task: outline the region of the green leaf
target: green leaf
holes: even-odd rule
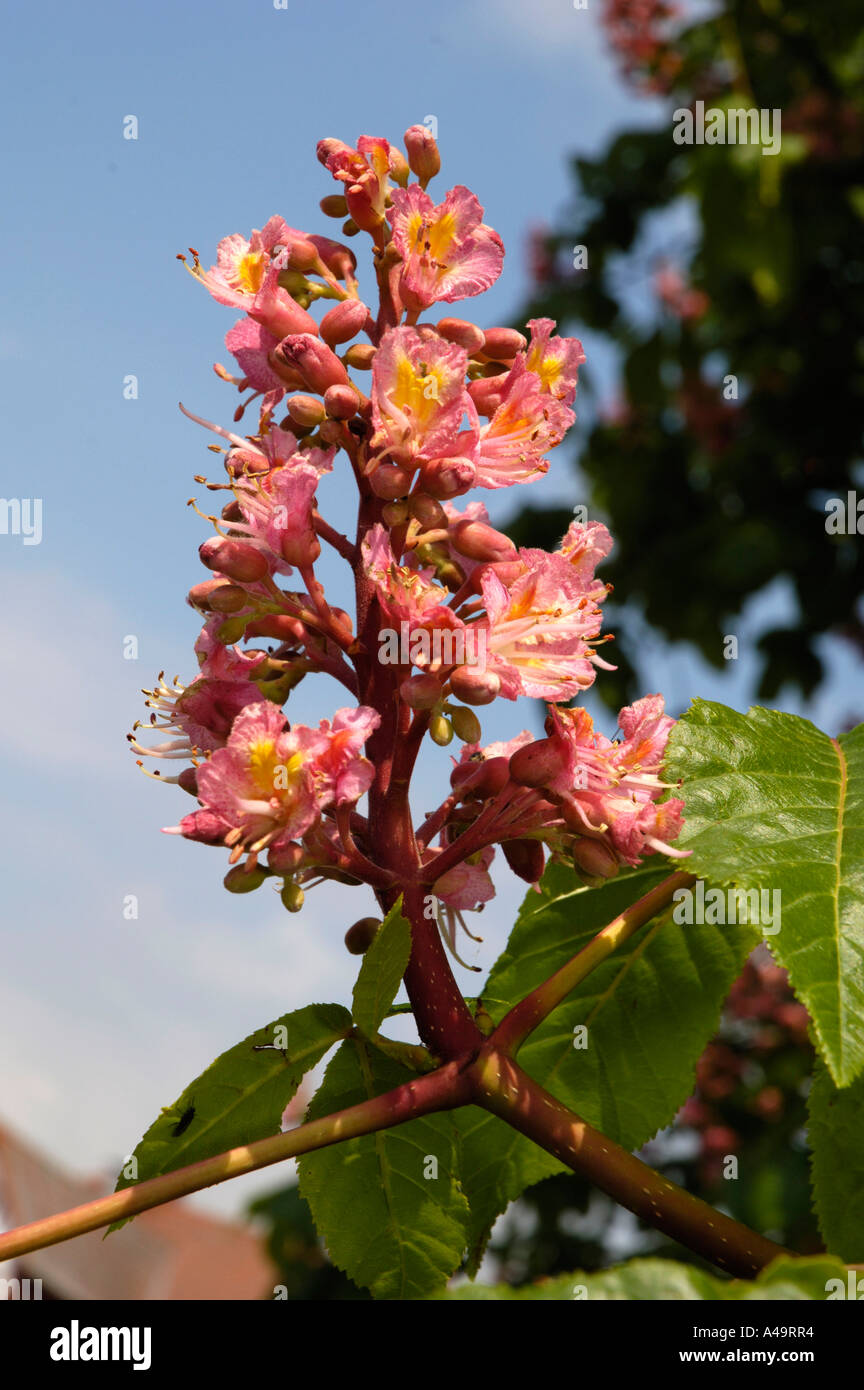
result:
[[[444,1283],[460,1265],[467,1240],[468,1206],[457,1179],[458,1150],[452,1118],[446,1113],[419,1118],[402,1125],[306,1154],[298,1162],[299,1185],[334,1264],[379,1299],[422,1299]],[[308,1116],[312,1120],[379,1095],[417,1077],[356,1037],[343,1044],[330,1062],[322,1085],[309,1107]]]
[[[340,1005],[313,1004],[285,1015],[257,1031],[217,1058],[150,1126],[132,1155],[137,1162],[137,1177],[119,1176],[115,1191],[279,1132],[283,1110],[296,1092],[303,1075],[318,1063],[332,1046],[346,1037],[352,1026],[350,1014]],[[118,1222],[110,1229],[117,1229],[126,1222]]]
[[[812,1153],[811,1174],[814,1197],[820,1228],[828,1250],[851,1263],[864,1263],[864,1075],[846,1088],[837,1089],[824,1066],[818,1066],[808,1101],[809,1111],[808,1138]]]
[[[383,922],[364,956],[353,994],[353,1013],[356,1024],[368,1037],[375,1034],[391,1006],[408,963],[411,949],[411,925],[401,912],[401,896]]]
[[[578,1271],[519,1288],[502,1285],[465,1284],[436,1295],[438,1299],[454,1301],[565,1301],[582,1300],[605,1301],[821,1301],[837,1291],[830,1281],[839,1279],[847,1287],[847,1270],[840,1261],[828,1256],[796,1258],[782,1257],[777,1259],[754,1280],[730,1280],[714,1276],[693,1266],[657,1258],[636,1259],[597,1274]]]
[[[774,956],[788,970],[793,988],[811,1013],[818,1045],[837,1085],[846,1086],[864,1067],[864,724],[834,741],[803,718],[755,707],[745,715],[713,702],[697,701],[672,731],[665,768],[670,779],[683,779],[686,824],[677,845],[693,850],[688,867],[715,885],[780,893],[780,930],[767,936]]]
[[[656,918],[595,969],[532,1035],[520,1051],[519,1062],[533,1078],[598,1129],[630,1150],[639,1148],[672,1120],[693,1089],[696,1062],[717,1026],[724,998],[759,936],[751,926],[679,926],[666,915]],[[670,874],[665,863],[626,873],[596,889],[585,888],[570,869],[553,864],[543,877],[540,893],[528,892],[504,953],[493,967],[482,1000],[496,1024],[516,1002],[584,947],[602,927]],[[471,1264],[476,1269],[492,1221],[526,1186],[565,1167],[495,1118],[470,1108],[456,1118],[463,1137],[462,1179],[472,1212]],[[573,1032],[580,1024],[587,1030],[581,1037]]]

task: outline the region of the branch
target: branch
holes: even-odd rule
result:
[[[451,1062],[430,1074],[410,1081],[382,1095],[304,1125],[137,1184],[110,1195],[0,1235],[0,1262],[5,1261],[86,1233],[221,1182],[327,1146],[401,1124],[417,1117],[464,1104],[469,1101],[469,1083],[457,1064]]]
[[[510,1010],[493,1034],[493,1041],[501,1051],[514,1056],[527,1038],[552,1011],[562,1003],[569,993],[621,944],[670,903],[676,890],[697,882],[692,874],[676,872],[638,900],[605,927],[569,961]]]
[[[523,1071],[513,1059],[494,1049],[491,1038],[471,1070],[479,1089],[475,1102],[515,1128],[651,1225],[736,1277],[752,1277],[777,1257],[793,1253],[715,1209],[663,1177],[565,1107]]]

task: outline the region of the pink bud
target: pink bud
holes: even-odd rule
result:
[[[532,885],[540,881],[545,867],[545,855],[543,846],[539,841],[525,838],[502,842],[502,850],[511,869],[520,878]]]
[[[320,556],[321,548],[318,538],[314,531],[310,529],[299,534],[282,534],[280,541],[280,552],[283,558],[288,564],[302,568],[311,567]]]
[[[401,683],[399,691],[401,699],[412,708],[424,710],[432,709],[439,701],[441,697],[441,682],[431,675],[422,673],[412,676]]]
[[[454,790],[459,790],[466,795],[485,800],[497,795],[505,787],[509,780],[509,761],[505,756],[492,759],[471,760],[457,764],[451,772],[451,784]]]
[[[220,537],[212,537],[199,546],[199,557],[207,567],[240,583],[248,583],[257,582],[267,577],[270,571],[268,561],[263,553],[247,543]]]
[[[186,767],[179,775],[177,780],[180,787],[190,795],[197,797],[198,793],[197,782],[197,767]]]
[[[473,486],[476,476],[476,466],[472,460],[463,456],[432,459],[424,463],[421,469],[422,488],[434,497],[443,498],[455,497],[467,491]]]
[[[540,787],[561,771],[561,751],[557,743],[551,739],[542,739],[521,747],[510,757],[510,775],[513,780],[523,785],[531,787]]]
[[[349,380],[345,367],[337,356],[320,340],[308,333],[291,334],[283,340],[274,351],[275,358],[299,373],[306,385],[313,391],[323,395],[329,386],[337,384],[347,384]]]
[[[214,845],[223,843],[227,828],[225,823],[219,815],[209,810],[200,810],[183,817],[179,823],[179,830],[184,837],[202,843]]]
[[[305,856],[302,845],[295,841],[290,841],[284,845],[270,849],[268,855],[268,867],[278,874],[292,874],[301,865]]]
[[[254,308],[250,311],[250,317],[261,323],[274,337],[281,338],[289,335],[304,333],[317,335],[318,326],[314,318],[288,295],[268,295],[260,309]]]
[[[359,182],[347,186],[345,195],[349,213],[352,220],[360,229],[372,233],[376,232],[382,221],[382,214],[374,207],[378,181],[371,169],[368,174],[363,176]]]
[[[356,255],[346,246],[332,239],[315,234],[308,238],[317,248],[322,260],[327,268],[340,279],[344,279],[356,269],[357,263]]]
[[[200,611],[207,612],[211,611],[210,597],[215,590],[221,587],[231,587],[225,579],[215,578],[208,581],[201,581],[190,589],[187,596],[187,603]]]
[[[389,501],[404,497],[411,487],[412,473],[396,464],[381,463],[369,477],[369,482],[373,491],[377,496]]]
[[[456,317],[444,317],[436,325],[437,332],[446,340],[454,343],[464,348],[470,356],[482,350],[485,340],[485,336],[482,330],[472,322]]]
[[[286,406],[288,414],[293,422],[298,426],[305,429],[313,428],[322,422],[326,414],[325,409],[320,400],[315,397],[304,394],[300,394],[288,399]]]
[[[362,330],[369,317],[368,307],[359,299],[347,299],[334,306],[324,316],[320,325],[320,334],[325,343],[331,348],[351,340]]]
[[[491,417],[501,404],[503,378],[499,376],[479,379],[468,383],[467,389],[479,414],[484,416]]]
[[[210,595],[210,605],[211,611],[227,615],[237,613],[248,607],[250,602],[248,593],[238,586],[227,583],[218,586]]]
[[[280,254],[279,264],[281,268],[296,270],[303,273],[313,270],[318,265],[319,255],[317,248],[312,241],[304,237],[292,238],[291,243]]]
[[[457,668],[451,672],[449,679],[452,692],[455,697],[467,704],[481,706],[491,703],[499,694],[501,686],[500,678],[493,671],[483,671],[479,667],[466,665]]]
[[[326,167],[329,159],[337,153],[343,153],[354,156],[355,152],[344,142],[335,138],[325,138],[318,141],[316,149],[316,154],[320,163]]]
[[[390,176],[397,185],[404,188],[409,181],[410,169],[405,157],[397,147],[390,145]]]
[[[505,535],[486,523],[468,520],[463,520],[457,524],[452,533],[452,544],[459,553],[477,561],[498,562],[510,560],[516,557],[516,549],[512,541]]]
[[[485,339],[482,351],[487,359],[499,361],[509,361],[526,348],[527,344],[523,335],[516,330],[504,327],[493,327],[485,330]]]
[[[416,493],[411,496],[408,505],[410,515],[418,520],[424,528],[446,528],[448,520],[446,513],[438,501],[421,493]]]
[[[347,420],[352,418],[357,412],[360,402],[359,394],[353,386],[349,384],[330,386],[324,394],[324,405],[328,416],[335,420]]]
[[[609,846],[599,839],[581,838],[574,842],[572,853],[575,865],[594,878],[611,879],[618,874],[619,864],[616,856]]]
[[[410,169],[418,178],[424,186],[440,171],[441,163],[437,143],[428,128],[423,125],[414,125],[405,132],[404,141]]]
[[[305,637],[305,630],[300,621],[284,614],[274,614],[253,621],[246,626],[245,633],[247,637],[271,637],[281,641],[294,643],[303,641]]]

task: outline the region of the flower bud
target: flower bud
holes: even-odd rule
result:
[[[369,482],[373,492],[379,497],[388,500],[395,500],[404,497],[410,490],[412,475],[409,471],[395,464],[384,463],[379,465],[369,477]]]
[[[295,841],[290,841],[283,845],[270,849],[268,853],[268,866],[274,873],[289,875],[294,873],[301,865],[305,856],[305,852],[302,845]]]
[[[334,306],[324,316],[320,325],[320,335],[324,342],[331,348],[351,340],[362,330],[369,316],[369,311],[365,303],[357,299],[347,299]]]
[[[475,323],[456,317],[445,317],[438,321],[436,329],[440,336],[447,341],[454,343],[466,350],[470,356],[483,350],[485,339],[484,333]]]
[[[328,416],[336,420],[349,420],[356,414],[360,404],[360,397],[355,388],[349,384],[330,386],[324,394],[324,405]]]
[[[370,947],[382,923],[380,918],[370,917],[360,919],[349,928],[345,935],[345,944],[349,952],[354,955],[363,955]]]
[[[272,614],[247,624],[245,631],[247,637],[263,637],[274,638],[283,642],[297,643],[305,641],[305,629],[300,621],[285,614]]]
[[[280,539],[280,552],[284,560],[290,565],[300,568],[310,568],[320,556],[321,550],[320,542],[314,530],[310,529],[298,534],[283,534]]]
[[[470,381],[467,390],[479,414],[490,418],[501,404],[503,379],[499,376]]]
[[[223,845],[227,827],[225,821],[217,813],[207,810],[200,810],[183,817],[179,823],[180,832],[185,838],[198,842],[211,845]]]
[[[347,205],[344,195],[338,194],[328,195],[321,199],[319,205],[323,213],[327,216],[335,218],[344,218],[347,213]]]
[[[220,587],[230,587],[227,581],[218,577],[207,581],[202,581],[191,588],[187,595],[187,603],[192,607],[204,612],[212,611],[210,601],[212,593]]]
[[[264,554],[248,543],[219,537],[212,537],[199,546],[199,557],[205,566],[242,584],[262,581],[270,572],[268,561]]]
[[[421,493],[412,495],[408,502],[408,506],[411,516],[415,518],[426,528],[442,528],[447,526],[447,515],[443,508],[438,501]]]
[[[436,744],[443,747],[448,745],[453,739],[453,729],[449,720],[442,713],[432,716],[429,727],[430,736]]]
[[[616,856],[609,846],[599,839],[581,838],[574,842],[572,853],[575,866],[593,878],[604,880],[613,878],[619,873],[619,864]]]
[[[394,183],[403,188],[407,186],[410,174],[410,169],[405,157],[397,147],[390,145],[390,176]]]
[[[510,780],[509,760],[505,755],[489,759],[484,759],[479,766],[478,774],[472,784],[472,791],[486,800],[499,794]]]
[[[524,336],[516,330],[504,327],[493,327],[486,330],[484,335],[483,356],[489,360],[500,361],[509,361],[526,348],[527,344]]]
[[[540,787],[561,770],[561,751],[555,740],[547,739],[537,740],[516,750],[510,758],[510,775],[513,780],[522,785],[533,787]]]
[[[239,612],[248,607],[250,602],[248,594],[242,588],[226,583],[217,586],[210,595],[210,611],[226,614],[231,614]]]
[[[318,141],[316,148],[316,156],[320,163],[326,167],[329,159],[333,156],[340,153],[350,155],[356,154],[344,141],[334,138],[324,138]]]
[[[441,683],[433,675],[422,673],[408,678],[401,683],[399,691],[400,696],[404,702],[414,709],[428,710],[434,708],[441,698]]]
[[[533,885],[539,881],[543,874],[545,866],[545,854],[543,846],[539,841],[528,838],[522,838],[502,842],[501,848],[510,867],[515,874],[526,882]]]
[[[501,683],[497,674],[492,671],[482,670],[476,666],[463,665],[452,671],[449,678],[452,692],[454,696],[468,705],[481,706],[491,703],[500,693]]]
[[[382,510],[382,520],[386,526],[393,527],[404,524],[408,520],[409,514],[409,509],[407,501],[388,502]]]
[[[343,357],[344,363],[355,370],[370,370],[377,350],[372,344],[358,343],[350,346]]]
[[[405,132],[404,141],[410,169],[419,179],[423,187],[440,171],[441,163],[437,142],[425,125],[414,125]]]
[[[511,540],[505,535],[486,523],[469,520],[461,520],[451,532],[453,546],[460,553],[472,559],[483,562],[499,562],[511,560],[516,557],[516,548]]]
[[[197,777],[197,767],[186,767],[179,775],[177,781],[181,789],[194,797],[198,796]]]
[[[341,230],[344,236],[352,237],[359,234],[360,228],[353,218],[349,218],[341,225]]]
[[[224,887],[231,893],[247,893],[255,890],[264,882],[268,875],[266,870],[257,866],[249,870],[245,865],[239,864],[228,870],[223,881]]]
[[[472,572],[470,579],[472,590],[478,593],[482,592],[482,580],[484,575],[488,573],[495,574],[506,588],[510,588],[525,571],[525,565],[521,560],[515,559],[511,561],[507,561],[482,564]]]
[[[290,881],[285,883],[280,895],[283,904],[288,911],[294,913],[299,912],[303,905],[305,899],[305,895],[302,889],[296,884]]]
[[[454,732],[463,743],[478,744],[482,737],[482,731],[480,722],[473,710],[462,706],[456,706],[448,709],[449,718]]]
[[[421,471],[421,480],[423,488],[434,497],[447,498],[459,495],[467,491],[473,486],[476,475],[476,465],[467,457],[458,456],[433,459],[423,464]]]
[[[317,235],[310,235],[309,239],[316,247],[326,268],[340,279],[344,279],[353,273],[357,265],[357,259],[353,252],[345,244]]]
[[[312,391],[323,395],[329,386],[336,384],[347,384],[349,379],[344,366],[338,357],[319,339],[308,333],[291,334],[282,340],[274,352],[274,358],[299,374]]]
[[[307,429],[314,428],[322,422],[327,414],[320,400],[315,397],[304,394],[299,394],[288,399],[286,406],[291,421],[299,427]]]
[[[305,273],[312,270],[318,265],[319,255],[317,248],[312,241],[305,237],[297,237],[277,255],[280,268],[292,270]]]
[[[323,447],[327,447],[339,443],[342,436],[341,423],[328,418],[322,424],[319,428],[318,435],[318,439]],[[311,444],[313,441],[307,441]]]
[[[371,170],[356,183],[347,186],[345,195],[350,218],[360,229],[375,234],[383,219],[381,214],[376,208],[377,178]]]

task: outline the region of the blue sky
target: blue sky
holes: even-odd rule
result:
[[[570,0],[444,0],[435,7],[375,2],[275,8],[271,2],[67,6],[52,1],[17,9],[2,64],[4,316],[0,330],[0,376],[4,392],[3,495],[42,498],[42,544],[0,535],[2,700],[0,817],[6,906],[0,986],[0,1116],[76,1169],[113,1168],[153,1118],[218,1052],[285,1010],[316,999],[348,1000],[356,963],[341,946],[344,928],[372,906],[363,891],[316,889],[302,915],[288,917],[268,889],[241,900],[224,893],[218,852],[158,834],[193,803],[137,774],[123,736],[142,711],[140,691],[162,669],[190,678],[196,623],[183,598],[203,575],[195,553],[206,529],[184,504],[197,490],[192,475],[215,466],[205,433],[179,415],[176,402],[228,426],[236,399],[211,371],[234,317],[183,272],[174,254],[194,244],[209,265],[221,236],[262,225],[273,212],[308,230],[330,231],[316,205],[334,186],[314,157],[318,137],[381,134],[397,142],[406,127],[435,115],[444,165],[439,187],[468,183],[509,248],[501,281],[474,307],[481,324],[506,320],[527,290],[523,251],[528,226],[553,220],[568,196],[568,155],[595,152],[621,125],[656,121],[663,108],[627,94],[604,47],[595,5],[576,11]],[[742,705],[747,694],[746,623],[738,669],[710,677],[686,651],[646,644],[646,689],[664,688],[679,710],[694,691]],[[482,922],[487,940],[474,957],[486,969],[504,941],[522,887],[507,873]],[[291,717],[311,723],[343,702],[338,692],[308,681],[299,690]],[[535,501],[575,496],[568,460],[578,448],[579,424]],[[229,1184],[198,1199],[221,1210],[236,1210],[252,1189],[279,1181],[275,1170],[259,1181]],[[487,738],[508,736],[533,720],[531,709],[497,708],[483,726]],[[844,658],[834,654],[841,689],[814,712],[832,730],[847,712]],[[320,494],[323,511],[345,528],[347,491],[331,478]],[[423,762],[432,807],[446,776],[442,754]],[[127,115],[138,117],[138,140],[122,138]],[[138,377],[138,400],[123,399],[123,381]],[[123,900],[138,897],[138,919],[124,920]],[[138,660],[122,656],[127,636],[137,638]],[[602,378],[611,389],[608,358],[597,348]]]

